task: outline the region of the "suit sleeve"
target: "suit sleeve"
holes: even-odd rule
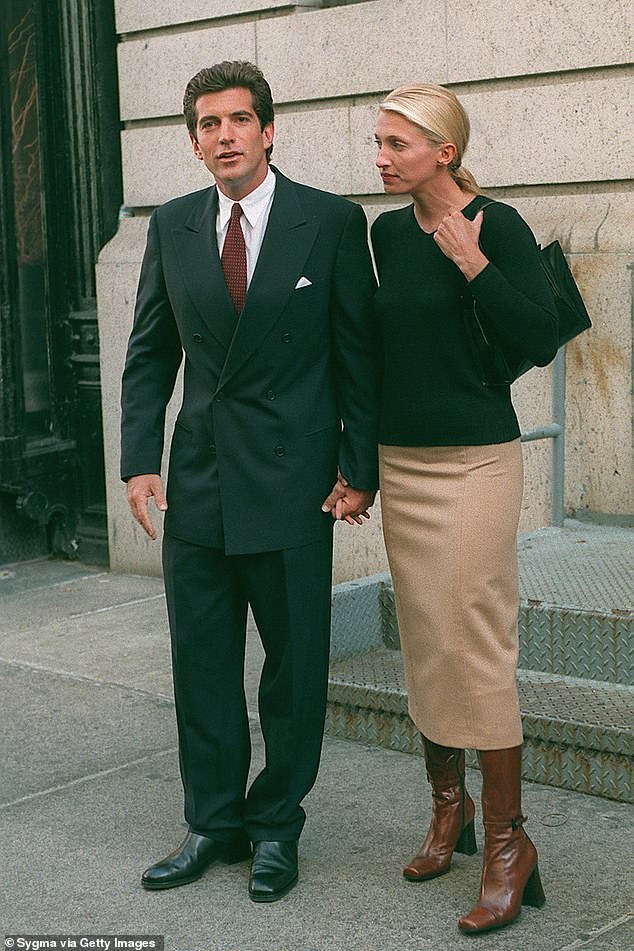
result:
[[[363,209],[356,204],[351,207],[337,251],[331,302],[333,351],[335,370],[335,383],[339,412],[344,424],[339,455],[339,469],[352,487],[372,491],[378,487],[379,356],[379,338],[378,329],[373,313],[373,301],[376,285],[367,238],[367,223]]]
[[[156,210],[150,220],[146,247],[139,279],[133,326],[129,340],[123,377],[121,399],[122,413],[121,476],[124,482],[136,474],[160,473],[163,446],[166,408],[173,391],[182,356],[182,349],[179,334],[165,286],[161,256]]]

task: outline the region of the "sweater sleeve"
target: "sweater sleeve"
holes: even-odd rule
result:
[[[481,248],[490,262],[468,285],[480,312],[504,342],[537,365],[547,365],[554,357],[557,350],[557,326],[554,297],[540,264],[539,250],[531,230],[518,213],[509,206],[497,202],[485,209],[480,241]]]

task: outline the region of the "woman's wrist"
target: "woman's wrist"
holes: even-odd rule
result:
[[[488,259],[479,249],[474,254],[458,262],[458,266],[469,283],[484,270],[489,263]]]

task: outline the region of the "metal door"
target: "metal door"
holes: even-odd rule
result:
[[[116,229],[116,216],[121,197],[114,26],[111,0],[8,0],[0,9],[0,562],[53,552],[103,561],[106,556],[105,500],[94,266],[99,249]]]

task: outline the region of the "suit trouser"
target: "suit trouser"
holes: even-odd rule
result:
[[[222,550],[197,546],[165,534],[163,544],[163,565],[172,643],[172,655],[181,773],[184,789],[185,817],[193,831],[226,841],[243,828],[252,841],[297,839],[306,818],[300,802],[315,783],[321,752],[327,693],[331,601],[332,535],[330,531],[321,541],[299,548],[245,555],[226,555]],[[265,653],[258,697],[260,721],[265,744],[265,766],[246,792],[251,753],[248,717],[244,689],[244,668],[247,610],[250,603]]]

